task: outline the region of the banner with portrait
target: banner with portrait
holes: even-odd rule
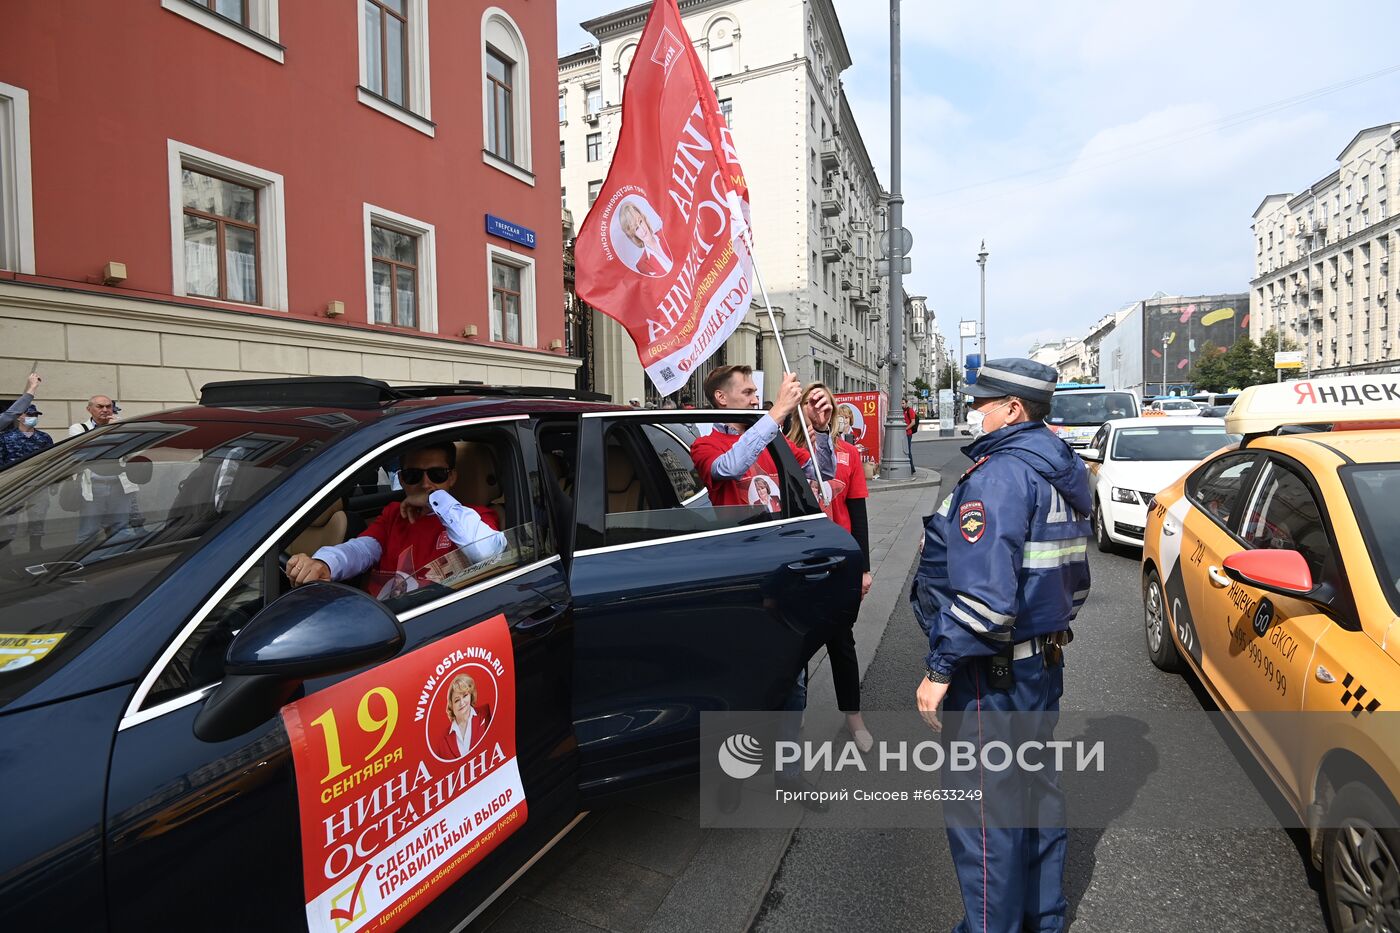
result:
[[[576,290],[580,298],[622,324],[636,344],[643,367],[662,395],[674,393],[725,341],[747,314],[754,288],[748,190],[728,126],[718,107],[716,97],[682,22],[675,0],[655,0],[626,79],[619,139],[608,175],[575,240]]]
[[[833,431],[837,436],[853,445],[860,451],[863,463],[879,463],[885,421],[888,409],[886,392],[881,391],[838,393],[834,395],[836,406]]]
[[[282,715],[290,740],[297,783],[308,928],[313,933],[352,933],[396,930],[525,823],[527,808],[516,752],[516,671],[506,617],[499,615],[283,707]]]

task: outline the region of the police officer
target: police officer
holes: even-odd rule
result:
[[[989,360],[968,389],[973,442],[962,450],[974,462],[927,523],[912,598],[914,613],[930,639],[925,674],[917,690],[917,709],[946,740],[1009,741],[1050,740],[1063,687],[1063,645],[1070,639],[1069,626],[1090,590],[1087,554],[1091,492],[1084,463],[1045,424],[1058,377],[1054,368],[1026,359]],[[987,803],[947,812],[949,841],[966,913],[956,933],[1064,930],[1067,903],[1061,890],[1066,847],[1062,795],[1053,770],[995,772],[980,766],[966,778]],[[1012,713],[1040,713],[1034,717],[1004,715]]]
[[[15,426],[0,432],[0,469],[5,469],[54,444],[50,435],[36,428],[41,413],[35,404],[30,403],[18,418]]]

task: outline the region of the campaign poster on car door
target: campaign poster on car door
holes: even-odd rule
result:
[[[886,392],[874,392],[840,393],[834,395],[836,406],[834,430],[839,437],[857,447],[864,463],[879,463],[883,426],[887,410]]]
[[[282,714],[291,742],[299,802],[308,927],[311,933],[352,933],[398,929],[526,822],[527,808],[516,752],[516,675],[509,630],[504,615],[499,615],[283,707]]]

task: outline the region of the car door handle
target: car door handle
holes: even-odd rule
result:
[[[534,634],[546,631],[568,611],[568,606],[551,605],[549,608],[538,613],[528,616],[516,625],[516,629],[521,632]]]
[[[1218,588],[1229,588],[1233,583],[1230,577],[1214,566],[1208,566],[1208,574],[1211,584]]]
[[[832,570],[844,563],[846,559],[843,555],[835,555],[822,558],[814,558],[807,561],[800,561],[787,564],[787,570],[798,573],[812,573]]]

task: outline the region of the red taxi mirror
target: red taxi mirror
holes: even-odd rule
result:
[[[1281,549],[1256,549],[1235,553],[1224,559],[1223,565],[1226,574],[1235,581],[1272,592],[1301,596],[1309,593],[1315,588],[1311,572],[1304,557],[1297,551]]]

